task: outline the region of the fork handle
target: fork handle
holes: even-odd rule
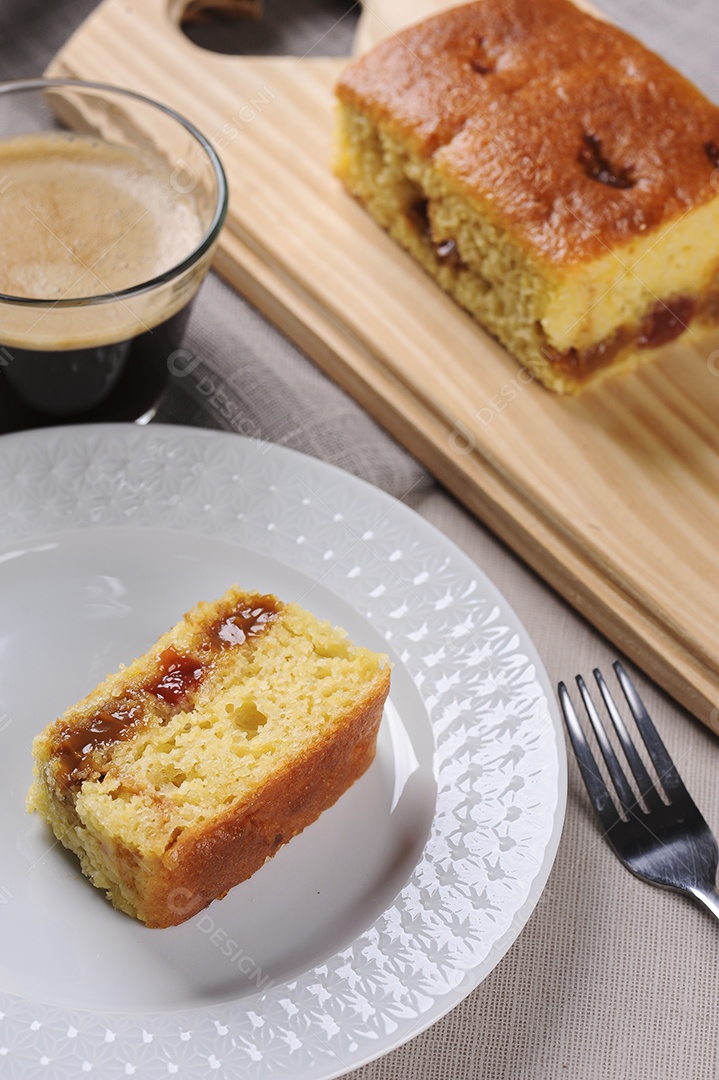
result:
[[[686,889],[698,902],[708,910],[719,920],[719,891],[715,888],[703,888],[696,886],[691,886]]]

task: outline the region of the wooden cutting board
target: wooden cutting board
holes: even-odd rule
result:
[[[179,5],[168,0],[105,0],[55,59],[49,73],[116,83],[148,94],[186,114],[211,139],[223,158],[231,188],[230,213],[216,261],[217,269],[358,400],[480,518],[626,654],[705,723],[719,732],[719,425],[719,335],[697,348],[670,348],[661,363],[574,400],[557,398],[523,376],[519,366],[415,266],[341,189],[331,172],[332,88],[342,60],[238,57],[214,54],[192,45],[175,23]],[[361,23],[362,47],[409,17],[406,0],[373,0]],[[416,0],[410,6],[413,16],[443,5],[441,0]]]

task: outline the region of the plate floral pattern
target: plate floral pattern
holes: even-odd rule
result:
[[[394,901],[348,947],[295,978],[210,1008],[175,1011],[105,1013],[63,1008],[0,991],[0,1072],[4,1076],[76,1080],[81,1076],[158,1078],[226,1076],[328,1080],[375,1058],[420,1032],[464,997],[489,973],[522,929],[546,882],[561,831],[566,787],[563,740],[550,687],[533,646],[517,618],[483,573],[446,538],[396,500],[335,468],[288,450],[227,434],[164,426],[101,425],[47,430],[3,437],[0,458],[0,543],[3,547],[64,530],[117,526],[170,529],[223,538],[291,564],[347,602],[380,633],[417,688],[431,725],[437,795],[434,818],[420,861]]]

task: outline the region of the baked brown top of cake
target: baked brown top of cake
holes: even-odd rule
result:
[[[435,169],[446,174],[504,228],[528,246],[539,260],[562,267],[589,261],[647,231],[673,221],[716,196],[719,173],[719,109],[678,72],[622,30],[586,15],[567,0],[544,0],[536,6],[524,0],[479,1],[443,13],[388,39],[349,68],[336,87],[341,102],[359,105],[364,113],[423,157],[433,156]]]

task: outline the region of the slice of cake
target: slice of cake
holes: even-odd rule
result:
[[[155,928],[182,922],[254,872],[284,844],[330,807],[371,764],[391,674],[387,657],[352,644],[343,631],[319,621],[299,606],[232,588],[216,603],[201,603],[139,659],[117,671],[34,739],[35,777],[27,805],[45,818],[60,841],[79,856],[83,871],[121,909]]]
[[[577,9],[569,0],[481,0],[447,11],[394,35],[345,69],[336,90],[339,101],[336,170],[348,189],[423,267],[546,385],[559,392],[575,392],[615,371],[629,370],[684,333],[691,336],[719,325],[719,110],[682,76],[626,33]]]

